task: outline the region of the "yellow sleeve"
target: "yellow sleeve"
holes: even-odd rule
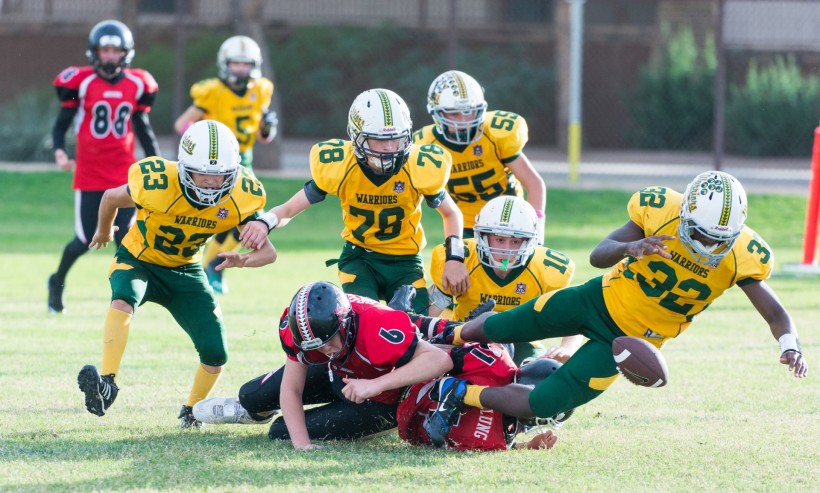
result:
[[[214,113],[216,110],[216,91],[214,91],[213,79],[208,79],[194,84],[191,88],[190,93],[193,102],[192,104],[206,113]]]
[[[266,203],[266,193],[263,185],[249,169],[244,167],[240,167],[240,171],[237,178],[238,182],[232,194],[232,198],[236,203],[240,217],[240,224],[244,224],[249,220],[256,218],[258,212],[262,211]]]
[[[132,164],[128,172],[128,191],[132,199],[139,208],[154,211],[164,211],[168,209],[176,198],[178,188],[176,184],[176,163],[153,157],[149,157]]]
[[[413,133],[413,137],[412,142],[421,145],[423,144],[436,143],[436,140],[432,132],[434,125],[432,124],[424,127],[420,129]]]
[[[445,261],[445,249],[443,244],[440,244],[433,248],[430,266],[430,273],[431,279],[439,291],[449,295],[450,293],[443,288],[442,280]]]
[[[668,222],[679,215],[681,198],[681,194],[665,187],[646,187],[632,195],[628,203],[627,208],[630,220],[642,228],[647,236],[655,235],[658,230]]]
[[[263,77],[264,78],[259,79],[260,89],[260,105],[263,110],[267,110],[270,106],[273,92],[274,92],[274,86],[272,82],[268,79]]]
[[[412,144],[411,153],[405,165],[412,178],[414,187],[425,196],[435,196],[444,190],[449,179],[452,163],[452,157],[448,151],[436,144],[426,144],[420,145]]]
[[[734,246],[733,249],[737,257],[738,272],[737,273],[737,284],[741,285],[747,282],[755,280],[760,281],[768,279],[772,274],[774,263],[774,255],[770,246],[755,232],[750,227],[746,226]]]
[[[497,111],[492,111],[487,114],[485,126],[485,132],[488,132],[490,139],[494,141],[496,145],[499,158],[503,164],[507,164],[519,156],[528,141],[528,126],[525,119],[519,115],[511,112]]]
[[[309,156],[309,162],[311,175],[317,187],[329,194],[338,195],[338,188],[351,165],[357,166],[351,142],[336,139],[318,143],[312,147]]]

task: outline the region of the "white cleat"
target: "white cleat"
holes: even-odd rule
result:
[[[206,424],[261,424],[270,421],[270,419],[260,421],[254,420],[235,397],[214,397],[200,401],[193,406],[193,414],[196,419]]]

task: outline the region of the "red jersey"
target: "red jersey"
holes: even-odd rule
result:
[[[450,430],[447,441],[448,448],[459,450],[506,450],[512,443],[511,437],[515,429],[515,421],[510,419],[505,420],[503,414],[495,410],[467,407]],[[489,386],[500,386],[513,382],[517,369],[508,352],[496,344],[469,343],[459,347],[455,347],[449,352],[455,366],[450,374],[467,380],[473,384]],[[430,445],[430,439],[422,426],[438,405],[428,396],[436,380],[432,380],[425,383],[415,384],[410,387],[399,406],[397,416],[399,438],[415,445]]]
[[[126,184],[129,165],[135,162],[135,137],[131,123],[132,114],[137,111],[148,112],[158,87],[153,77],[145,70],[125,68],[121,75],[110,81],[99,76],[91,66],[65,68],[54,81],[62,107],[78,109],[74,122],[74,130],[77,139],[76,154],[76,167],[73,184],[74,190],[91,191],[101,191]]]
[[[388,373],[410,361],[415,352],[419,338],[414,327],[406,313],[391,309],[375,301],[354,295],[347,295],[352,307],[358,319],[354,345],[349,355],[340,366],[337,361],[331,361],[318,350],[310,350],[306,360],[302,350],[293,343],[292,335],[287,324],[287,308],[281,319],[279,333],[281,342],[288,359],[306,364],[308,359],[313,362],[328,361],[330,370],[340,377],[363,379],[373,379]],[[386,404],[393,404],[399,401],[402,389],[393,389],[374,396],[370,400]]]

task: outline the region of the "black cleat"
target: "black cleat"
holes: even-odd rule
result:
[[[65,310],[63,302],[63,292],[65,285],[57,280],[56,274],[52,274],[48,280],[48,312],[51,314],[59,314],[64,313]]]
[[[443,447],[451,429],[463,409],[468,381],[451,377],[444,377],[439,380],[431,391],[431,399],[437,402],[437,408],[428,418],[423,425],[433,446],[439,448]]]
[[[181,409],[180,413],[178,417],[180,420],[180,428],[184,430],[187,429],[202,429],[202,422],[198,420],[194,417],[193,410],[192,406],[183,405]]]
[[[397,288],[387,306],[395,310],[402,311],[408,313],[414,313],[414,308],[413,304],[416,296],[416,288],[411,285],[402,285]]]
[[[89,412],[98,416],[103,416],[116,399],[118,392],[118,387],[114,382],[114,374],[105,375],[101,376],[96,368],[91,365],[86,365],[80,371],[78,375],[78,384],[80,389],[85,395],[85,400],[86,408]]]

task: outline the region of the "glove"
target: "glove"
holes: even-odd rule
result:
[[[413,302],[414,302],[416,294],[416,289],[411,285],[402,285],[397,288],[392,298],[387,304],[387,306],[395,310],[402,311],[408,313],[414,312]]]
[[[272,140],[276,137],[278,130],[278,117],[276,112],[272,111],[269,111],[264,114],[262,121],[262,134],[267,138]]]

